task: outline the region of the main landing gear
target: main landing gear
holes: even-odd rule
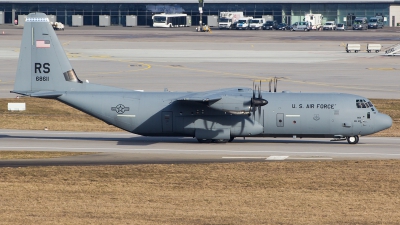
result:
[[[351,144],[357,144],[359,141],[359,136],[357,135],[354,136],[346,137],[348,143]]]

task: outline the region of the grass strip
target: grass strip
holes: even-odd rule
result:
[[[0,168],[0,224],[400,224],[400,175],[400,161],[396,160],[369,161],[275,162],[245,163],[145,165],[70,167],[44,167]]]

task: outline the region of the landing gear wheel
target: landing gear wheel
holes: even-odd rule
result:
[[[233,141],[235,137],[231,137],[228,141],[228,142],[232,142]]]
[[[212,141],[212,139],[197,139],[199,143],[211,143]]]
[[[347,140],[349,144],[357,144],[359,141],[359,136],[357,135],[355,136],[346,137]]]

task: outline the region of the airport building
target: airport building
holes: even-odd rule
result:
[[[109,25],[126,26],[129,18],[134,18],[135,25],[142,26],[152,26],[152,15],[159,13],[184,13],[191,16],[191,25],[198,25],[200,20],[199,5],[198,0],[116,0],[112,1],[98,0],[0,0],[0,24],[12,24],[17,21],[19,16],[39,11],[54,16],[55,20],[70,26],[75,25],[83,25],[98,26],[102,24]],[[267,15],[273,16],[274,21],[291,24],[302,20],[306,14],[322,14],[324,22],[334,20],[338,23],[344,23],[350,26],[355,17],[364,17],[383,16],[385,26],[400,26],[400,0],[281,0],[204,0],[203,15],[203,22],[207,23],[207,19],[209,15],[219,16],[219,12],[232,11],[243,11],[245,16],[261,17]]]

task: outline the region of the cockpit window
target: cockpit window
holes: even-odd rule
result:
[[[372,108],[373,106],[373,105],[369,100],[368,102],[364,99],[358,99],[357,98],[356,103],[357,108]]]

